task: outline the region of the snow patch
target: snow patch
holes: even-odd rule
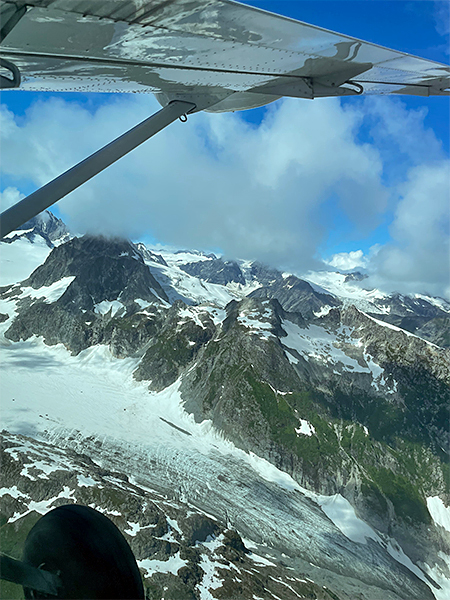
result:
[[[314,312],[313,314],[318,318],[328,315],[330,311],[331,311],[333,307],[328,305],[324,305],[326,306],[322,306],[319,311]]]
[[[135,303],[139,305],[139,307],[143,310],[147,308],[152,305],[152,303],[148,301],[142,300],[144,299],[137,298],[136,300],[135,298]]]
[[[339,341],[336,335],[328,331],[323,327],[316,325],[310,325],[306,328],[302,328],[288,320],[283,320],[283,327],[288,336],[282,338],[282,344],[286,347],[296,351],[308,361],[312,359],[333,365],[340,363],[345,370],[350,370],[354,372],[371,373],[370,368],[361,366],[358,361],[350,357],[342,350],[337,346]]]
[[[53,502],[61,498],[69,499],[73,499],[74,490],[71,490],[68,486],[64,486],[64,488],[58,495],[46,500],[43,500],[38,502],[30,500],[27,505],[27,510],[23,513],[16,513],[8,519],[8,523],[14,522],[20,518],[32,512],[37,512],[42,515],[48,512],[52,507]]]
[[[311,498],[317,502],[328,517],[348,539],[354,542],[366,544],[366,538],[370,538],[380,543],[381,540],[374,530],[363,521],[357,517],[353,506],[344,498],[339,493],[332,496],[327,496],[319,495]]]
[[[81,474],[77,474],[78,483],[78,487],[95,487],[97,484],[97,482],[89,476],[85,476]]]
[[[450,572],[450,557],[442,552],[438,552],[439,562],[432,566],[425,564],[424,568],[427,573],[440,587],[440,590],[433,585],[433,592],[437,600],[448,600],[450,597],[450,581],[447,574]]]
[[[302,435],[311,436],[315,433],[315,429],[313,425],[306,420],[302,419],[300,419],[300,427],[295,429],[297,436]]]
[[[28,496],[19,490],[18,490],[17,486],[13,486],[9,488],[4,487],[0,489],[0,497],[4,496],[5,495],[9,495],[14,498],[18,499],[19,498],[28,498]]]
[[[44,298],[47,303],[53,303],[60,299],[61,297],[75,278],[75,276],[68,276],[70,277],[65,277],[60,280],[55,282],[49,286],[43,286],[37,289],[30,287],[23,287],[22,289],[21,298],[29,297],[35,299]]]
[[[211,560],[207,555],[202,555],[200,566],[205,573],[199,586],[200,596],[200,600],[215,600],[215,596],[212,595],[210,590],[214,590],[222,586],[222,581],[216,573],[216,566],[213,560]]]
[[[111,311],[111,317],[114,317],[121,309],[125,310],[125,306],[117,300],[111,301],[104,300],[104,301],[94,305],[94,312],[98,314],[104,315]]]
[[[177,555],[172,556],[166,561],[151,559],[144,559],[137,562],[138,566],[146,572],[146,577],[150,578],[154,573],[171,573],[174,575],[176,575],[179,569],[187,565],[186,561],[180,558],[180,553],[175,554]]]
[[[450,532],[450,506],[445,506],[442,500],[437,496],[432,497],[427,497],[427,504],[428,510],[434,522]]]
[[[272,566],[276,567],[277,565],[269,560],[265,558],[255,554],[253,552],[247,555],[247,556],[256,563],[260,565],[268,566]]]

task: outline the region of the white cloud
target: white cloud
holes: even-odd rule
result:
[[[406,162],[411,166],[440,159],[443,153],[442,143],[436,136],[433,130],[425,125],[425,121],[428,111],[427,107],[423,106],[416,109],[407,109],[405,104],[400,98],[385,98],[373,96],[364,99],[363,109],[368,120],[372,125],[370,133],[377,148],[380,152],[384,163],[389,165],[391,169],[397,169],[396,175],[402,176]]]
[[[147,235],[172,246],[222,250],[226,256],[255,259],[298,272],[319,267],[318,251],[334,227],[344,220],[354,240],[374,231],[388,208],[394,215],[391,231],[392,242],[365,257],[361,251],[336,254],[329,265],[345,270],[367,265],[377,285],[391,290],[445,293],[447,274],[448,232],[445,227],[448,210],[447,164],[443,159],[442,146],[432,130],[425,128],[426,109],[408,110],[403,102],[396,99],[368,99],[343,106],[336,99],[313,101],[286,100],[270,106],[259,128],[247,122],[238,114],[197,114],[190,116],[187,124],[175,123],[59,203],[60,211],[74,230],[107,233],[138,238]],[[53,98],[36,103],[20,122],[3,107],[0,113],[3,143],[2,168],[6,174],[43,184],[160,108],[152,97],[118,96],[90,112],[83,106]],[[361,126],[372,128],[373,144],[361,143],[358,138]],[[389,189],[384,182],[386,169],[396,170]],[[331,197],[333,217],[328,218]]]
[[[400,188],[401,201],[399,202],[391,229],[392,242],[381,247],[371,262],[371,268],[375,273],[372,281],[379,285],[405,292],[428,292],[450,298],[450,171],[450,163],[446,159],[431,164],[418,166],[410,171],[408,179]]]
[[[283,267],[309,268],[315,264],[314,254],[328,232],[321,220],[321,206],[332,193],[337,194],[340,207],[357,228],[370,228],[385,208],[387,193],[381,182],[382,163],[375,148],[358,142],[355,136],[361,115],[342,109],[337,100],[311,102],[286,100],[270,108],[260,128],[250,125],[237,114],[215,115],[193,114],[186,125],[177,122],[59,203],[74,230],[87,230],[138,237],[148,233],[158,240],[179,246],[222,249],[226,255],[259,259]],[[156,102],[146,97],[126,97],[111,101],[92,114],[81,106],[53,99],[37,103],[28,114],[24,123],[18,124],[7,110],[2,112],[4,144],[9,149],[2,166],[7,174],[33,179],[39,186],[158,109]]]
[[[2,192],[0,192],[0,202],[1,212],[6,210],[18,202],[25,197],[17,188],[13,187],[8,187]]]
[[[434,4],[435,10],[435,16],[436,30],[440,35],[448,38],[450,34],[450,8],[449,4],[447,0],[435,0]],[[447,46],[447,54],[450,52]]]
[[[364,255],[363,250],[356,250],[358,251],[345,252],[334,254],[331,258],[327,263],[331,266],[343,271],[348,271],[367,266],[367,259]]]

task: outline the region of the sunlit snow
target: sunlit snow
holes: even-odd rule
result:
[[[113,317],[120,311],[125,310],[125,306],[120,302],[116,300],[110,301],[104,300],[94,306],[94,312],[98,314],[104,315],[111,311],[111,316]]]
[[[439,497],[436,496],[432,497],[427,497],[427,506],[430,514],[434,521],[449,532],[450,532],[450,506],[445,506],[442,500]]]
[[[382,373],[382,369],[370,359],[370,363],[363,366],[356,360],[348,356],[339,346],[340,341],[336,334],[318,325],[309,325],[305,329],[290,321],[286,320],[283,323],[283,328],[288,335],[282,338],[282,344],[286,347],[294,350],[307,360],[314,359],[332,365],[340,365],[346,369],[354,372],[367,373],[371,373],[375,379]]]
[[[332,496],[324,496],[320,495],[313,499],[319,504],[325,513],[342,532],[346,537],[355,542],[362,543],[366,543],[366,538],[370,538],[380,542],[379,536],[363,521],[356,516],[353,506],[344,498],[339,493]]]
[[[150,577],[155,573],[173,573],[175,576],[180,568],[187,565],[187,562],[180,557],[180,552],[175,555],[169,557],[166,561],[151,559],[145,559],[137,561],[139,567],[146,571],[146,577]]]
[[[0,243],[0,260],[1,264],[0,275],[0,286],[4,286],[13,284],[28,278],[34,270],[44,262],[51,251],[43,239],[39,235],[32,244],[29,240],[23,238],[10,243]]]
[[[69,276],[61,279],[48,286],[43,286],[39,288],[35,289],[31,287],[22,287],[21,299],[27,297],[33,298],[35,299],[44,298],[47,303],[52,303],[57,301],[64,293],[75,278],[75,276]]]
[[[301,435],[312,436],[314,432],[315,434],[315,429],[313,425],[306,420],[302,419],[300,419],[300,427],[295,429],[297,435]]]

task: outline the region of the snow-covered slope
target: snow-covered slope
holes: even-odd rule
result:
[[[3,427],[13,436],[24,435],[51,445],[28,447],[30,464],[0,490],[2,506],[9,507],[8,526],[27,518],[27,511],[45,512],[60,501],[87,501],[81,489],[104,485],[93,471],[80,469],[80,482],[66,490],[62,484],[52,496],[27,487],[27,479],[38,482],[52,475],[52,465],[42,466],[54,446],[69,457],[86,455],[123,481],[129,495],[116,515],[131,538],[149,525],[127,511],[137,493],[163,498],[198,514],[213,516],[222,529],[208,539],[190,575],[192,599],[236,598],[236,585],[251,573],[244,550],[219,568],[217,552],[229,528],[237,529],[259,566],[246,587],[248,598],[296,598],[308,593],[329,598],[393,599],[447,597],[446,558],[436,550],[449,547],[444,526],[447,501],[438,457],[445,439],[440,412],[448,384],[447,351],[380,320],[383,313],[366,314],[349,305],[322,281],[321,288],[253,263],[229,262],[194,252],[149,251],[125,241],[83,237],[61,244],[28,281],[3,290],[0,302],[0,367]],[[174,545],[166,557],[139,544],[140,562],[150,586],[184,581],[187,556]],[[36,234],[32,241],[21,236],[5,246],[10,252],[10,278],[16,282],[23,264],[30,268],[30,249],[44,249]],[[272,570],[265,584],[258,569],[279,564],[287,596],[267,582],[276,578]],[[152,538],[152,545],[179,543],[173,530]],[[442,310],[442,306],[420,297],[420,311]],[[416,469],[405,453],[414,437]],[[298,587],[307,577],[316,584],[313,591]],[[381,295],[369,303],[388,301]],[[155,575],[165,573],[164,583]],[[294,579],[285,576],[291,569]]]
[[[43,238],[39,238],[33,243],[25,237],[23,237],[10,244],[0,243],[0,287],[12,284],[25,279],[41,264],[44,262],[51,250],[48,246]]]
[[[366,288],[364,284],[365,277],[359,273],[343,273],[335,271],[310,271],[304,275],[304,279],[315,285],[320,289],[324,289],[341,299],[345,305],[353,305],[367,312],[388,315],[401,307],[404,312],[414,313],[414,309],[420,314],[423,309],[430,305],[450,315],[450,302],[442,298],[438,298],[421,294],[414,294],[410,296],[401,295],[394,292],[389,294],[374,288]],[[397,306],[392,305],[396,302]]]
[[[310,576],[315,582],[333,588],[337,581],[348,594],[340,566],[345,564],[345,576],[358,581],[357,587],[367,598],[375,598],[369,587],[387,588],[385,598],[396,598],[407,589],[411,598],[427,598],[426,587],[403,569],[402,564],[426,583],[426,575],[410,561],[393,540],[383,539],[357,517],[351,505],[341,497],[319,496],[300,487],[290,476],[253,454],[244,452],[222,438],[208,421],[197,423],[184,411],[178,382],[158,394],[149,393],[145,385],[135,382],[132,377],[135,361],[114,359],[106,347],[95,347],[73,357],[61,346],[49,348],[37,339],[8,346],[2,338],[2,424],[9,432],[23,434],[92,456],[102,467],[127,474],[130,481],[175,498],[222,519],[255,543],[287,554],[283,560],[294,569],[311,562]],[[151,571],[171,568],[173,563],[146,560],[143,566]],[[51,508],[52,501],[39,505],[31,504],[29,508],[43,512]]]

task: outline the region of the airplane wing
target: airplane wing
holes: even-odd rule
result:
[[[195,101],[198,110],[207,109],[214,111],[239,110],[262,105],[284,96],[304,98],[366,94],[406,94],[424,96],[449,94],[450,78],[449,66],[413,56],[228,0],[0,0],[2,67],[13,66],[19,71],[23,90],[61,91],[152,92],[165,104],[171,100]],[[11,70],[13,84],[20,80]]]

